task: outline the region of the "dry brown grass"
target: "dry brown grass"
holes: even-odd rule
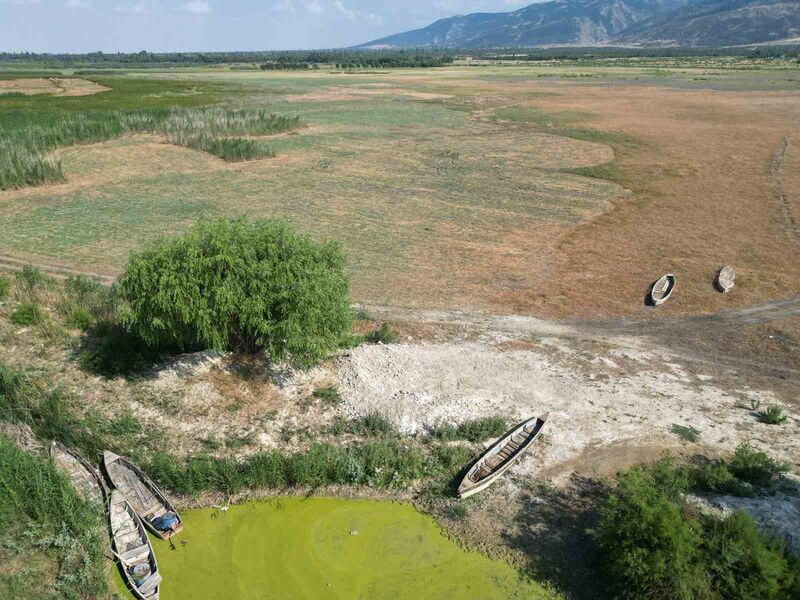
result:
[[[63,96],[82,96],[95,94],[109,90],[109,88],[90,81],[77,78],[52,78],[48,79],[40,78],[38,79],[24,79],[0,81],[0,94],[13,93],[19,93],[27,95],[48,94]]]
[[[790,173],[800,139],[800,103],[795,93],[691,91],[652,87],[586,86],[561,95],[543,98],[535,104],[545,110],[583,110],[592,113],[591,128],[628,133],[647,142],[635,153],[619,158],[619,169],[634,194],[615,203],[614,208],[563,236],[555,254],[562,263],[556,273],[528,291],[517,289],[502,298],[513,310],[549,316],[601,316],[647,314],[643,301],[648,285],[666,271],[676,272],[679,284],[673,299],[658,310],[659,315],[708,312],[753,304],[797,293],[800,288],[800,245],[791,239],[780,203],[773,193],[770,168],[773,156],[785,137],[789,142],[785,173]],[[714,272],[724,264],[735,264],[739,275],[734,293],[724,296],[713,291]],[[783,184],[796,195],[796,181],[790,174]]]

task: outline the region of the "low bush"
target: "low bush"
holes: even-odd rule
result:
[[[779,406],[771,405],[764,410],[757,412],[757,417],[761,422],[769,424],[781,424],[785,422],[788,417],[784,415],[782,410]]]
[[[351,420],[347,420],[341,417],[337,417],[334,422],[331,432],[336,435],[347,433],[355,435],[367,436],[384,435],[395,433],[394,427],[389,419],[378,413],[370,413],[370,414]]]
[[[748,444],[738,446],[730,462],[730,469],[736,477],[755,486],[763,486],[769,484],[776,478],[789,470],[789,464],[774,460],[764,452],[758,451]]]
[[[478,418],[466,421],[456,426],[449,424],[443,424],[436,428],[432,433],[434,437],[443,441],[464,440],[475,442],[482,442],[488,439],[498,437],[507,431],[508,427],[508,422],[503,418],[499,416],[491,416],[493,417]]]
[[[35,325],[43,321],[44,316],[39,306],[33,303],[26,302],[18,305],[13,311],[10,318],[12,323],[21,326],[28,326]]]
[[[376,343],[389,344],[396,342],[396,335],[387,323],[383,323],[380,328],[366,334],[364,338],[367,343],[378,344]]]
[[[676,468],[671,459],[666,458],[646,467],[636,467],[620,475],[617,485],[603,506],[601,521],[594,534],[604,554],[605,565],[614,598],[663,598],[723,600],[752,598],[789,599],[800,575],[797,565],[789,562],[784,548],[759,530],[750,517],[741,512],[721,521],[695,512],[684,500],[691,483],[685,470]]]
[[[299,233],[286,221],[230,219],[202,219],[184,236],[162,240],[147,250],[132,255],[117,284],[122,304],[120,315],[125,326],[152,346],[174,345],[180,348],[240,349],[246,351],[264,350],[274,361],[287,360],[297,365],[308,366],[331,354],[350,336],[349,280],[344,272],[345,259],[338,245],[332,243],[320,244]]]
[[[689,468],[687,472],[691,483],[690,488],[697,491],[705,491],[742,496],[752,496],[762,488],[768,488],[779,477],[789,469],[789,464],[776,461],[763,452],[758,451],[746,443],[737,447],[731,459],[709,462],[698,467]]]

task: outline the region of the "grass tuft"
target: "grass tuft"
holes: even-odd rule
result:
[[[389,344],[396,342],[396,335],[387,323],[383,323],[380,328],[365,335],[364,338],[367,343],[378,344],[376,343]]]
[[[771,405],[765,409],[757,412],[757,416],[760,421],[767,424],[783,424],[788,418],[779,406]]]
[[[334,386],[327,386],[325,387],[319,387],[314,390],[313,397],[322,400],[323,402],[334,406],[340,404],[342,399],[338,389]]]
[[[11,322],[20,326],[32,326],[40,323],[45,319],[41,310],[35,303],[22,303],[15,308],[11,315]]]

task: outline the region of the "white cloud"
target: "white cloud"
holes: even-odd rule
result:
[[[325,10],[319,1],[320,0],[305,0],[304,3],[306,10],[311,13],[317,15],[323,15],[325,12]]]
[[[337,13],[349,20],[363,19],[371,21],[379,24],[383,22],[383,20],[381,16],[377,14],[369,13],[357,10],[348,9],[341,0],[335,0],[333,6]]]
[[[83,9],[90,9],[91,5],[88,1],[84,0],[67,0],[66,5],[68,8]]]
[[[197,15],[206,15],[211,13],[211,8],[208,2],[200,0],[191,0],[180,4],[177,8],[177,10]]]
[[[144,3],[138,2],[140,3],[136,3],[125,5],[119,5],[114,9],[118,12],[126,13],[130,14],[143,15],[149,14],[149,9]]]
[[[293,14],[297,11],[292,0],[277,0],[273,5],[273,10],[279,12],[284,12]]]

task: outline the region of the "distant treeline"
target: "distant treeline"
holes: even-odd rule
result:
[[[136,53],[43,54],[0,52],[0,63],[12,66],[36,65],[41,67],[60,68],[70,67],[99,69],[108,68],[135,68],[238,64],[260,65],[263,70],[302,70],[313,69],[321,65],[330,65],[341,69],[362,68],[393,68],[438,67],[449,65],[455,60],[468,58],[488,60],[521,61],[587,61],[620,58],[633,58],[747,57],[756,59],[793,58],[800,56],[800,45],[724,48],[677,48],[563,47],[559,48],[505,49],[354,49],[298,51],[214,52],[154,53],[143,51]]]
[[[11,64],[34,64],[51,67],[137,68],[248,63],[261,64],[261,68],[267,70],[300,69],[312,69],[318,65],[333,65],[339,68],[374,68],[429,67],[445,66],[453,61],[458,53],[441,51],[391,50],[320,50],[316,51],[292,51],[177,53],[152,53],[144,51],[136,53],[109,53],[97,52],[85,54],[62,54],[16,53],[0,52],[0,63]]]

